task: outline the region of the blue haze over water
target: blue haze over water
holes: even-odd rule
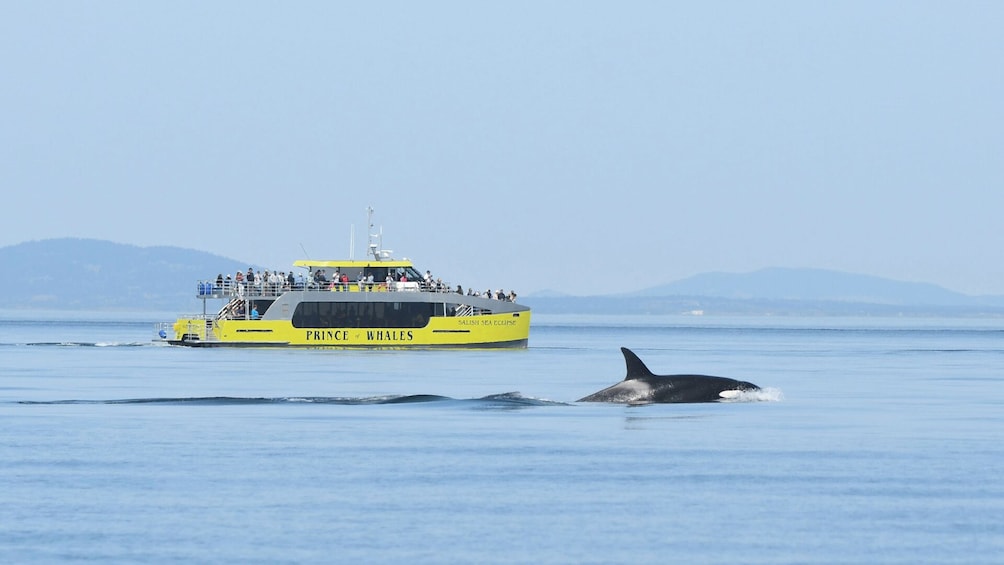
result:
[[[380,351],[176,348],[152,343],[154,318],[144,315],[6,313],[0,323],[0,562],[182,562],[641,563],[1000,563],[1004,552],[1004,334],[999,320],[931,319],[606,317],[535,316],[528,350]],[[573,402],[625,377],[621,346],[631,347],[657,374],[695,372],[749,380],[767,389],[755,399],[715,404],[628,406]]]

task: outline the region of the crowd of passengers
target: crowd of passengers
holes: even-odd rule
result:
[[[301,274],[265,270],[264,274],[249,268],[246,274],[238,270],[234,276],[218,274],[215,284],[215,288],[227,295],[243,295],[248,288],[253,288],[256,295],[269,295],[276,296],[288,290],[348,290],[350,284],[356,284],[359,290],[371,290],[378,285],[372,274],[364,276],[361,272],[355,282],[351,282],[346,274],[335,271],[329,279],[324,269],[315,270],[310,278]],[[454,291],[439,278],[433,280],[430,270],[417,284],[423,291],[466,294],[459,284]],[[468,288],[466,295],[512,302],[516,300],[516,291],[511,291],[507,294],[501,289],[494,292],[489,288],[484,293]],[[395,290],[397,282],[410,282],[404,274],[398,280],[389,274],[379,286],[381,290]]]

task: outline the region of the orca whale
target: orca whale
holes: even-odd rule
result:
[[[639,404],[650,403],[688,403],[711,402],[734,398],[744,391],[760,390],[757,385],[747,382],[728,378],[702,375],[654,375],[636,354],[627,348],[621,347],[627,367],[627,376],[623,381],[578,400],[578,402],[602,402]]]

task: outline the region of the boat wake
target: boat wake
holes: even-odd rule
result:
[[[13,403],[25,405],[145,405],[225,406],[270,405],[332,405],[351,406],[417,404],[428,404],[452,406],[477,410],[507,410],[551,406],[572,406],[576,404],[525,396],[518,392],[507,392],[478,398],[460,399],[434,394],[392,395],[365,397],[296,396],[282,397],[239,397],[223,396],[201,397],[167,397],[95,400],[77,399],[42,401],[22,400]],[[776,388],[764,388],[759,390],[745,391],[732,398],[719,400],[720,403],[768,402],[778,402],[784,399],[782,391]]]
[[[167,345],[165,341],[162,345],[160,342],[88,342],[65,341],[61,342],[32,342],[21,344],[8,343],[0,345],[17,346],[21,345],[35,347],[137,347]]]
[[[511,392],[470,399],[457,399],[445,396],[426,394],[365,397],[232,397],[225,396],[206,397],[148,398],[126,399],[92,400],[19,401],[18,404],[33,405],[86,405],[90,404],[111,405],[125,404],[130,405],[144,404],[165,405],[227,406],[260,405],[312,405],[316,404],[339,405],[383,405],[433,403],[458,405],[475,409],[517,409],[544,406],[571,406],[567,403],[522,396],[519,392]]]

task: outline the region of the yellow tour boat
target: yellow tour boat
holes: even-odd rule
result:
[[[237,346],[281,346],[371,348],[425,348],[444,347],[523,348],[528,344],[531,309],[515,302],[515,294],[460,292],[439,281],[428,280],[409,260],[396,260],[371,242],[367,260],[299,260],[293,265],[302,269],[300,276],[283,279],[198,280],[198,296],[203,302],[203,314],[184,316],[172,324],[162,324],[158,335],[171,344],[200,347]],[[207,314],[209,301],[221,301],[223,306],[214,314]]]

